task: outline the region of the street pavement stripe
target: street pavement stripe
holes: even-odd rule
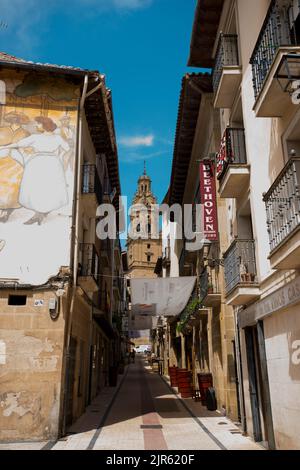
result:
[[[182,405],[191,416],[194,420],[201,428],[218,446],[221,450],[227,450],[227,448],[213,435],[201,421],[192,411],[186,404],[182,399],[174,390],[164,378],[160,374],[160,376],[162,380],[169,389],[177,398]]]
[[[141,425],[140,428],[143,429],[161,429],[164,427],[161,425]]]
[[[140,372],[141,398],[141,408],[143,426],[142,424],[141,428],[143,428],[144,440],[144,444],[145,450],[168,450],[168,449],[159,419],[159,417],[156,411],[152,395],[150,389],[147,377],[144,370],[141,367]]]
[[[57,440],[55,441],[50,441],[45,444],[40,450],[50,450],[55,446],[58,441]]]
[[[111,401],[96,430],[86,450],[93,450],[94,447],[96,442],[100,435],[106,421],[114,403],[117,397],[126,378],[129,370],[129,366],[128,365],[126,372],[123,377]]]

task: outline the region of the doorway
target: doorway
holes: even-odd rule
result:
[[[71,336],[70,340],[69,351],[69,355],[67,365],[67,395],[66,418],[66,426],[70,426],[73,421],[73,407],[75,375],[76,354],[77,344],[77,340]]]
[[[258,324],[252,327],[247,327],[245,330],[249,384],[249,388],[252,416],[254,441],[262,443],[271,450],[276,449],[273,424],[268,375],[263,322],[258,322]]]

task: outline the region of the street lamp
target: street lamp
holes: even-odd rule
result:
[[[211,249],[212,243],[210,240],[205,240],[203,244],[203,258],[204,260],[208,260],[209,254]]]
[[[203,244],[203,260],[208,262],[211,267],[219,266],[223,266],[224,265],[224,261],[223,259],[211,258],[209,257],[211,249],[211,248],[213,244],[210,240],[205,240]]]
[[[287,54],[282,57],[275,76],[281,88],[285,93],[289,93],[292,101],[294,105],[300,104],[300,54]]]

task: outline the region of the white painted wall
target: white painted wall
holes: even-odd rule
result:
[[[178,224],[174,222],[170,222],[168,218],[165,214],[162,219],[162,257],[165,253],[165,250],[169,245],[170,249],[170,273],[169,277],[179,277],[179,263],[178,256],[176,252],[176,239],[178,235]],[[163,277],[167,277],[167,272],[165,268],[163,268]]]
[[[293,307],[275,314],[264,320],[265,339],[272,409],[273,421],[277,449],[300,449],[300,317],[299,312],[300,304]]]

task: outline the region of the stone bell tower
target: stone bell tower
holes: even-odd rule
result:
[[[153,237],[153,227],[151,227],[151,208],[153,204],[157,204],[157,201],[151,190],[151,180],[146,171],[146,165],[144,165],[144,172],[138,180],[138,187],[132,202],[132,206],[135,206],[135,210],[130,217],[132,226],[136,227],[137,237],[139,232],[147,233],[148,238],[143,240],[142,235],[136,239],[128,238],[127,248],[128,250],[128,276],[132,278],[153,278],[157,277],[154,271],[158,257],[161,256],[161,235],[158,239]],[[142,205],[148,209],[139,211],[139,205]]]

